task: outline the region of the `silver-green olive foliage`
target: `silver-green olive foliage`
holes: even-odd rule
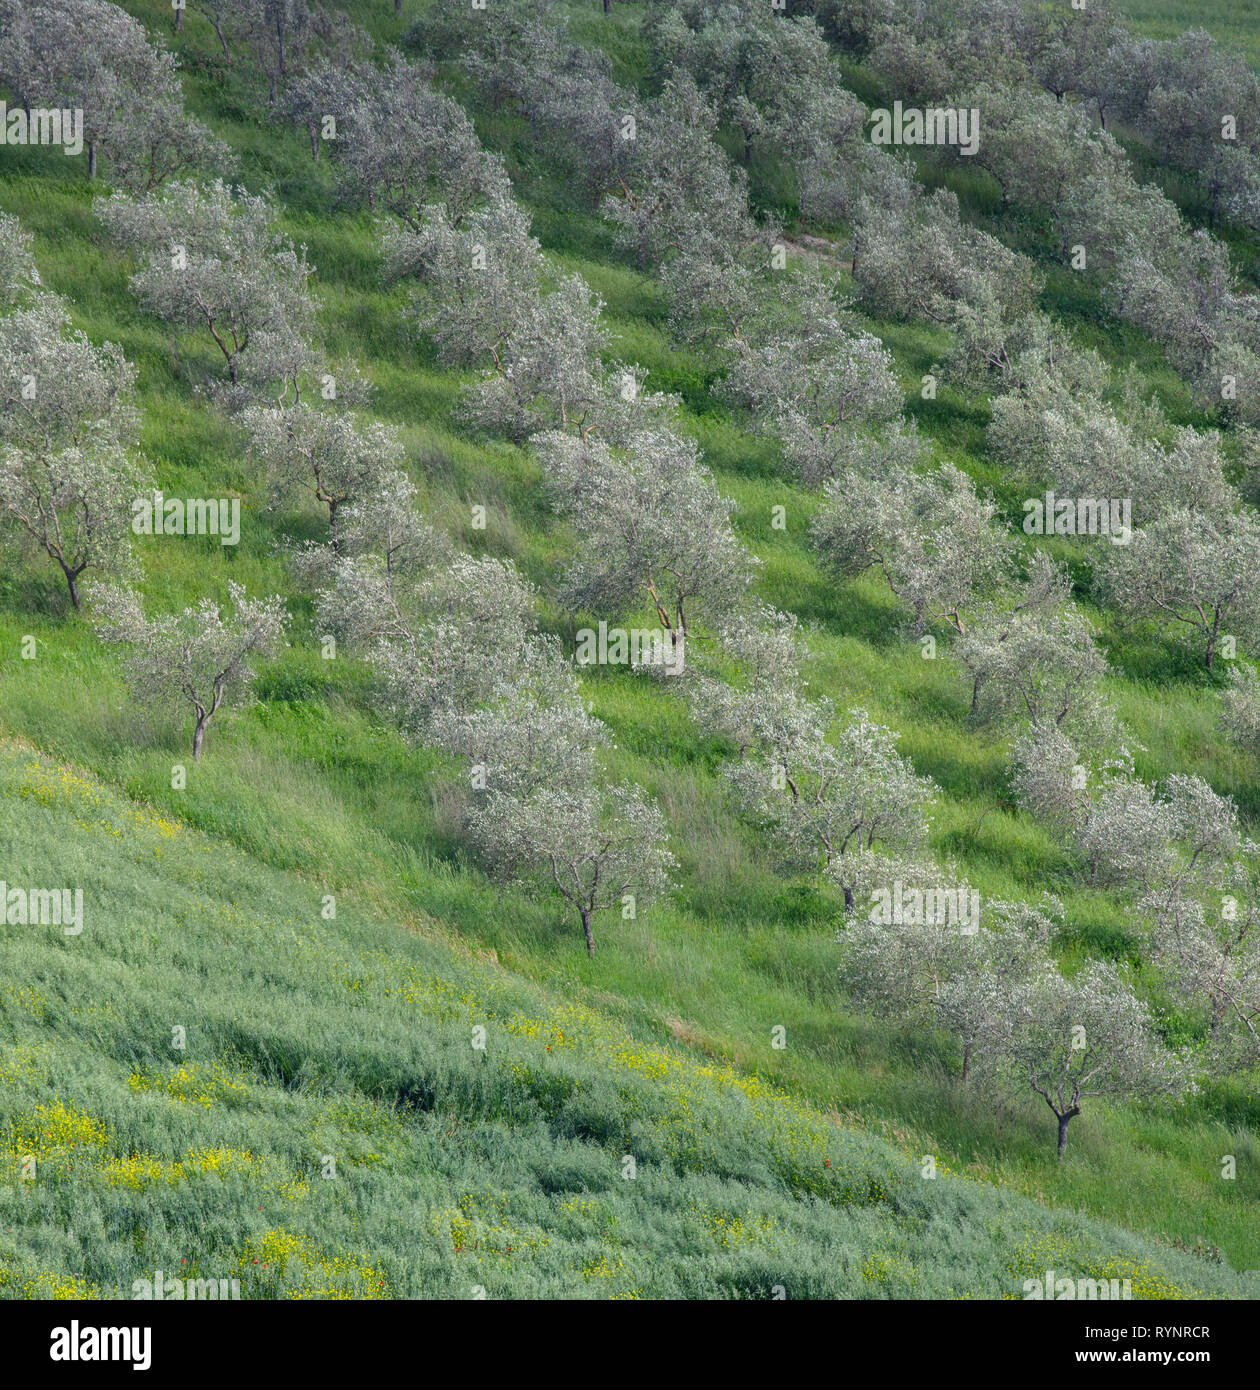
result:
[[[110,182],[133,192],[145,194],[177,174],[222,169],[227,159],[227,147],[185,112],[176,56],[151,44],[143,27],[121,8],[104,0],[4,0],[0,5],[0,81],[16,106],[81,112],[90,178],[95,176],[102,155]]]
[[[191,707],[194,716],[193,757],[199,762],[207,727],[226,702],[244,699],[255,677],[254,662],[273,656],[282,639],[288,616],[282,596],[252,599],[241,586],[229,580],[230,614],[209,597],[177,614],[146,615],[139,595],[127,586],[96,584],[90,594],[93,620],[102,642],[120,648],[125,678],[135,699],[159,707]]]
[[[8,311],[0,315],[0,519],[9,535],[49,557],[61,570],[73,605],[80,606],[79,579],[88,568],[124,572],[129,568],[132,501],[147,488],[147,471],[134,452],[137,421],[133,398],[135,372],[115,343],[98,345],[72,326],[68,305],[60,297],[41,288],[27,238],[14,218],[0,220],[0,239],[7,243],[1,272]]]
[[[173,326],[206,332],[221,356],[232,387],[307,370],[314,360],[308,345],[313,336],[316,304],[308,286],[314,270],[300,249],[275,229],[277,212],[271,201],[217,181],[209,185],[178,181],[138,199],[120,192],[97,202],[97,212],[114,240],[141,263],[130,284],[147,309]]]

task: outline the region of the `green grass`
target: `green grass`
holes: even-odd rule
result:
[[[1140,32],[1153,38],[1172,39],[1189,30],[1204,29],[1225,46],[1243,54],[1254,64],[1260,63],[1260,3],[1256,0],[1211,0],[1211,4],[1197,4],[1189,0],[1120,0],[1118,8]]]
[[[318,658],[308,601],[294,595],[292,646],[260,682],[256,707],[211,727],[204,762],[173,792],[171,765],[188,762],[188,728],[139,711],[46,566],[24,561],[0,575],[0,726],[86,780],[64,797],[36,754],[13,747],[3,760],[2,834],[7,881],[95,883],[92,925],[75,942],[6,928],[3,1118],[19,1149],[58,1098],[89,1145],[87,1165],[50,1151],[51,1178],[8,1195],[17,1288],[65,1288],[76,1274],[106,1294],[184,1258],[219,1277],[296,1241],[287,1268],[251,1290],[466,1296],[476,1283],[501,1296],[764,1294],[777,1282],[798,1296],[1008,1294],[1065,1258],[1144,1263],[1180,1288],[1239,1291],[1227,1266],[1182,1255],[1170,1243],[1216,1247],[1236,1270],[1260,1268],[1260,1102],[1243,1082],[1214,1088],[1177,1111],[1097,1106],[1074,1122],[1068,1160],[1054,1162],[1052,1121],[1040,1102],[994,1112],[962,1093],[940,1040],[900,1034],[853,1012],[836,987],[835,905],[808,882],[786,878],[722,803],[715,774],[722,751],[663,681],[599,671],[584,688],[619,744],[615,768],[661,798],[681,863],[681,894],[638,922],[600,924],[594,961],[560,906],[489,884],[459,843],[453,771],[438,755],[408,748],[370,713],[361,668]],[[986,894],[1065,897],[1064,953],[1131,953],[1118,899],[1076,883],[1055,839],[1006,804],[1004,744],[967,723],[963,681],[901,638],[902,614],[873,577],[838,586],[819,572],[806,537],[817,499],[785,480],[777,450],[708,394],[713,364],[669,346],[658,289],[615,254],[604,227],[543,188],[534,227],[558,267],[582,273],[605,298],[617,354],[651,368],[651,385],[677,391],[744,538],[763,560],[759,592],[806,622],[811,689],[895,726],[905,754],[941,785],[932,842]],[[452,412],[459,383],[404,340],[400,293],[381,291],[371,220],[330,206],[328,168],[312,166],[301,139],[254,120],[233,82],[190,77],[189,104],[241,152],[244,182],[274,186],[287,205],[284,227],[311,250],[329,349],[356,357],[378,387],[376,413],[402,429],[424,505],[463,545],[510,557],[549,594],[573,546],[548,510],[527,452],[462,432]],[[237,434],[193,392],[216,353],[193,334],[175,340],[137,306],[72,161],[8,149],[0,153],[0,204],[34,231],[40,272],[94,339],[116,339],[139,367],[144,449],[167,493],[244,496],[242,545],[151,538],[139,548],[151,602],[182,606],[236,578],[255,590],[292,592],[281,544],[320,531],[317,514],[271,515]],[[1257,817],[1256,767],[1214,736],[1216,692],[1165,640],[1104,625],[1115,699],[1141,744],[1141,773],[1198,772]],[[1047,306],[1175,401],[1180,389],[1155,349],[1105,318],[1077,277],[1051,278]],[[986,402],[944,391],[931,409],[911,398],[923,430],[1010,506],[1018,502],[983,449]],[[909,386],[942,351],[941,335],[878,323]],[[187,1020],[198,1101],[171,1099],[170,1027]],[[612,30],[623,77],[643,72],[627,5]],[[662,1061],[686,1098],[617,1060],[617,1048]],[[219,1147],[255,1155],[221,1175],[201,1170],[189,1154]],[[402,32],[386,5],[345,6],[381,38]],[[132,1190],[121,1166],[151,1154],[155,1178]],[[923,1154],[971,1181],[918,1180]],[[544,597],[543,623],[570,636],[574,622]],[[471,1026],[485,1016],[494,1042],[474,1057]],[[192,15],[185,44],[208,52],[210,32]],[[127,7],[151,25],[166,19],[156,0]],[[182,827],[167,837],[124,797]],[[572,1026],[574,1041],[549,1058],[544,1039]],[[642,1179],[620,1180],[624,1153],[640,1155]],[[488,531],[468,527],[473,503],[489,506]],[[336,923],[318,919],[322,894],[338,896]],[[336,1183],[317,1177],[327,1152],[339,1155]],[[132,1076],[160,1078],[168,1090],[133,1090]],[[1238,1157],[1237,1181],[1219,1178],[1224,1154]],[[787,531],[770,528],[772,506],[786,507]]]
[[[805,1297],[1017,1297],[1049,1267],[1082,1277],[1130,1279],[1135,1298],[1247,1296],[1253,1276],[945,1172],[924,1178],[917,1157],[835,1121],[755,1077],[651,1040],[651,1019],[610,999],[597,1011],[496,968],[420,919],[382,923],[347,891],[330,921],[320,909],[326,883],[278,871],[11,742],[0,746],[0,826],[10,883],[88,882],[82,934],[69,939],[55,927],[10,927],[0,941],[0,1177],[0,1294],[41,1297],[128,1297],[135,1279],[238,1279],[242,1298],[583,1297]]]

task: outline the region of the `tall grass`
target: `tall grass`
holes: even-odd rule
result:
[[[1135,1297],[1246,1296],[1253,1280],[1191,1254],[947,1173],[926,1178],[916,1157],[842,1125],[759,1079],[649,1040],[618,1008],[598,1012],[521,980],[413,923],[382,925],[345,892],[328,918],[321,885],[281,872],[10,741],[0,748],[0,832],[9,884],[88,884],[82,934],[68,938],[54,926],[11,926],[0,940],[0,1209],[0,1295],[127,1298],[136,1279],[237,1279],[243,1298],[552,1297],[896,1297],[1016,1297],[1048,1267],[1080,1277],[1129,1279]]]

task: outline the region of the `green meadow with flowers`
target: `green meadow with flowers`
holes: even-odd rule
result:
[[[526,981],[423,923],[387,923],[349,901],[324,918],[319,884],[282,873],[11,739],[0,748],[0,837],[14,882],[80,878],[93,884],[80,936],[55,926],[9,927],[0,940],[0,1292],[11,1298],[130,1298],[135,1280],[236,1280],[242,1298],[1013,1298],[1049,1267],[1130,1280],[1135,1298],[1234,1297],[1256,1294],[1253,1278],[1072,1212],[1048,1210],[999,1185],[941,1171],[928,1178],[918,1158],[830,1116],[762,1077],[657,1041],[625,1007],[591,1008]]]

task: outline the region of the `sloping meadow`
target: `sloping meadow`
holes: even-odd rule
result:
[[[277,872],[12,741],[0,746],[0,843],[7,874],[0,979],[0,1289],[6,1297],[132,1297],[151,1288],[236,1290],[241,1298],[1024,1297],[1025,1282],[1056,1276],[1129,1280],[1134,1298],[1255,1296],[1252,1279],[1091,1220],[947,1174],[925,1179],[921,1164],[746,1075],[637,1040],[625,1022],[564,1001],[421,930],[374,920],[343,899],[332,910],[319,884]],[[20,921],[33,890],[83,890],[81,919]]]

